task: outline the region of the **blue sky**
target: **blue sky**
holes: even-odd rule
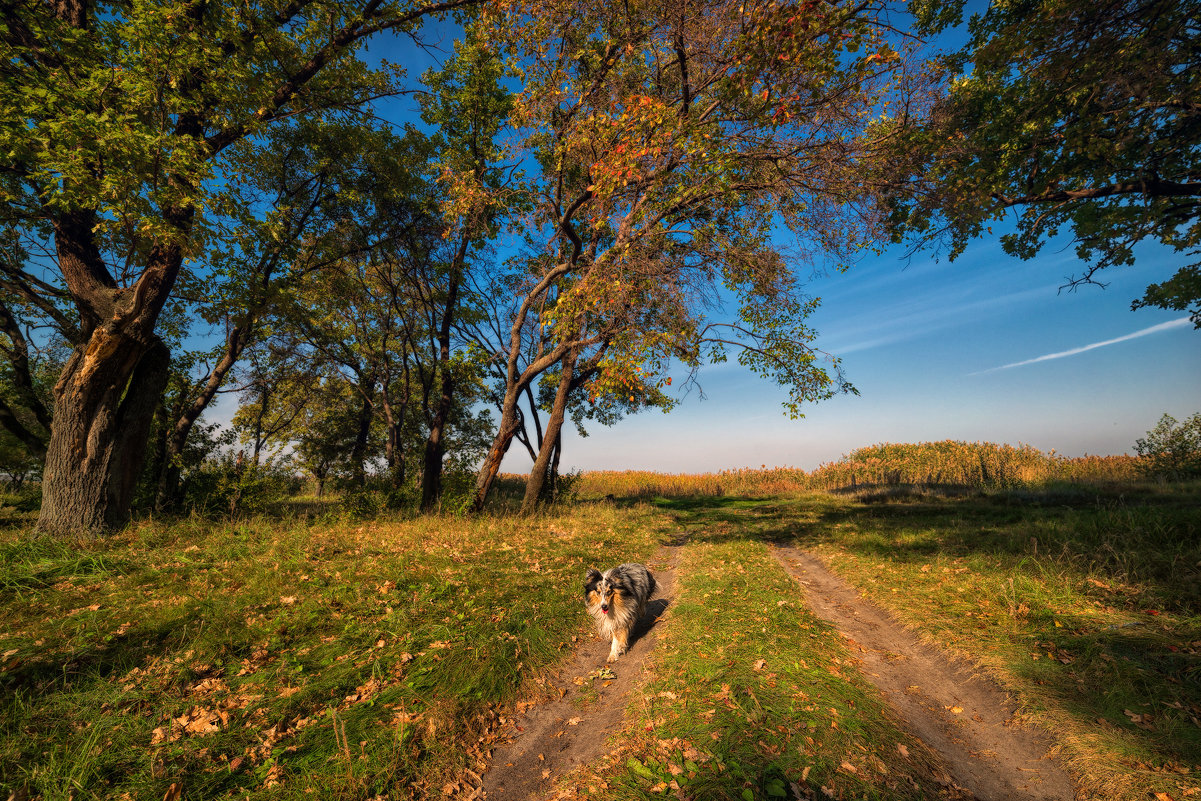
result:
[[[1129,308],[1148,283],[1170,277],[1182,257],[1157,246],[1141,249],[1135,266],[1103,274],[1108,286],[1059,291],[1067,278],[1083,270],[1067,240],[1047,246],[1037,258],[1026,262],[1004,254],[996,237],[976,241],[954,263],[921,253],[906,261],[900,248],[866,259],[845,273],[816,277],[808,287],[823,303],[812,319],[819,333],[817,347],[842,358],[847,376],[860,392],[807,406],[804,419],[791,420],[782,412],[782,391],[730,362],[701,371],[705,400],[693,393],[669,414],[652,411],[628,418],[611,428],[593,427],[586,439],[565,432],[563,466],[581,469],[638,469],[687,473],[766,465],[811,469],[859,447],[882,442],[916,442],[948,439],[1023,444],[1071,456],[1133,453],[1134,443],[1167,412],[1180,420],[1201,410],[1201,336],[1181,312]],[[528,471],[529,456],[514,449],[504,463],[505,471]]]

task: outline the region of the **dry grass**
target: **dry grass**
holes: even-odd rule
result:
[[[1005,487],[1040,486],[1057,482],[1123,482],[1138,478],[1138,456],[1090,456],[1070,458],[1024,446],[944,441],[914,444],[884,444],[858,449],[837,461],[810,471],[789,467],[732,470],[695,474],[669,474],[646,471],[591,471],[581,474],[573,489],[583,498],[612,497],[619,499],[730,497],[767,497],[799,492],[878,486],[949,486],[979,489]]]

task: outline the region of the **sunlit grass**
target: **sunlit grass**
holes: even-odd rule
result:
[[[852,666],[854,662],[837,633],[805,609],[799,589],[758,541],[737,536],[712,539],[697,517],[693,540],[680,557],[677,597],[664,624],[654,677],[633,704],[634,721],[606,759],[568,780],[575,793],[617,799],[677,797],[702,799],[865,798],[922,799],[940,796],[933,776],[941,775],[937,756],[896,727],[873,690]]]
[[[1088,797],[1135,800],[1163,793],[1179,801],[1200,784],[1201,740],[1201,540],[1197,515],[1201,486],[1121,481],[1094,464],[1089,480],[965,485],[857,482],[832,492],[801,492],[797,471],[746,471],[699,478],[621,474],[629,483],[537,518],[387,515],[363,520],[322,499],[278,520],[141,522],[120,535],[80,547],[34,537],[14,519],[0,535],[0,797],[26,789],[33,798],[290,798],[437,798],[486,766],[485,752],[499,717],[540,692],[537,680],[562,660],[589,625],[578,598],[584,563],[646,560],[663,543],[680,541],[678,599],[663,622],[647,685],[635,693],[617,757],[591,768],[570,790],[600,798],[660,797],[675,782],[691,798],[771,798],[783,791],[874,798],[934,797],[937,758],[908,740],[881,709],[835,635],[805,609],[793,584],[769,556],[769,544],[782,541],[812,550],[925,638],[974,661],[1001,682],[1026,713],[1053,732]],[[661,497],[654,507],[630,502],[649,493]]]
[[[1068,765],[1093,798],[1141,800],[1161,791],[1173,799],[1201,791],[1201,580],[1201,533],[1196,509],[1201,488],[1194,484],[1101,493],[1054,490],[1041,500],[1036,493],[996,493],[957,498],[923,495],[864,504],[854,496],[812,495],[746,505],[700,503],[678,507],[688,520],[720,520],[726,530],[811,549],[870,598],[894,612],[920,636],[979,664],[1017,698],[1022,710],[1054,734]]]
[[[188,519],[171,525],[147,524],[81,549],[10,533],[0,552],[0,790],[47,798],[163,798],[175,784],[190,798],[344,798],[440,796],[443,784],[483,764],[481,745],[502,706],[523,692],[527,680],[554,665],[587,624],[578,600],[583,567],[599,547],[645,560],[661,535],[647,513],[585,505],[537,519],[431,517],[395,523],[273,523],[256,519],[229,526]]]

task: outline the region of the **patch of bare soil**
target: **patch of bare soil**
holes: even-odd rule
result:
[[[977,674],[972,668],[919,641],[877,607],[860,597],[854,588],[830,572],[814,556],[794,548],[779,547],[773,553],[804,589],[810,608],[840,631],[857,655],[865,676],[876,684],[909,731],[944,757],[952,782],[983,801],[1071,801],[1076,793],[1065,771],[1050,757],[1051,744],[1043,733],[1022,726],[1006,693]]]
[[[483,796],[491,801],[544,798],[559,777],[605,752],[607,739],[621,728],[631,691],[642,683],[645,671],[649,670],[648,658],[657,640],[658,622],[674,599],[676,548],[668,548],[648,565],[656,580],[656,591],[637,627],[628,652],[611,665],[605,665],[611,644],[594,636],[579,647],[550,683],[551,701],[531,705],[508,722],[482,783]],[[580,615],[586,615],[581,591]]]

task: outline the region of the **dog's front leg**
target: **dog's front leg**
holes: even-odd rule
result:
[[[615,633],[612,640],[610,653],[607,659],[610,663],[616,661],[620,655],[624,654],[628,650],[627,643],[627,635],[623,630]]]

